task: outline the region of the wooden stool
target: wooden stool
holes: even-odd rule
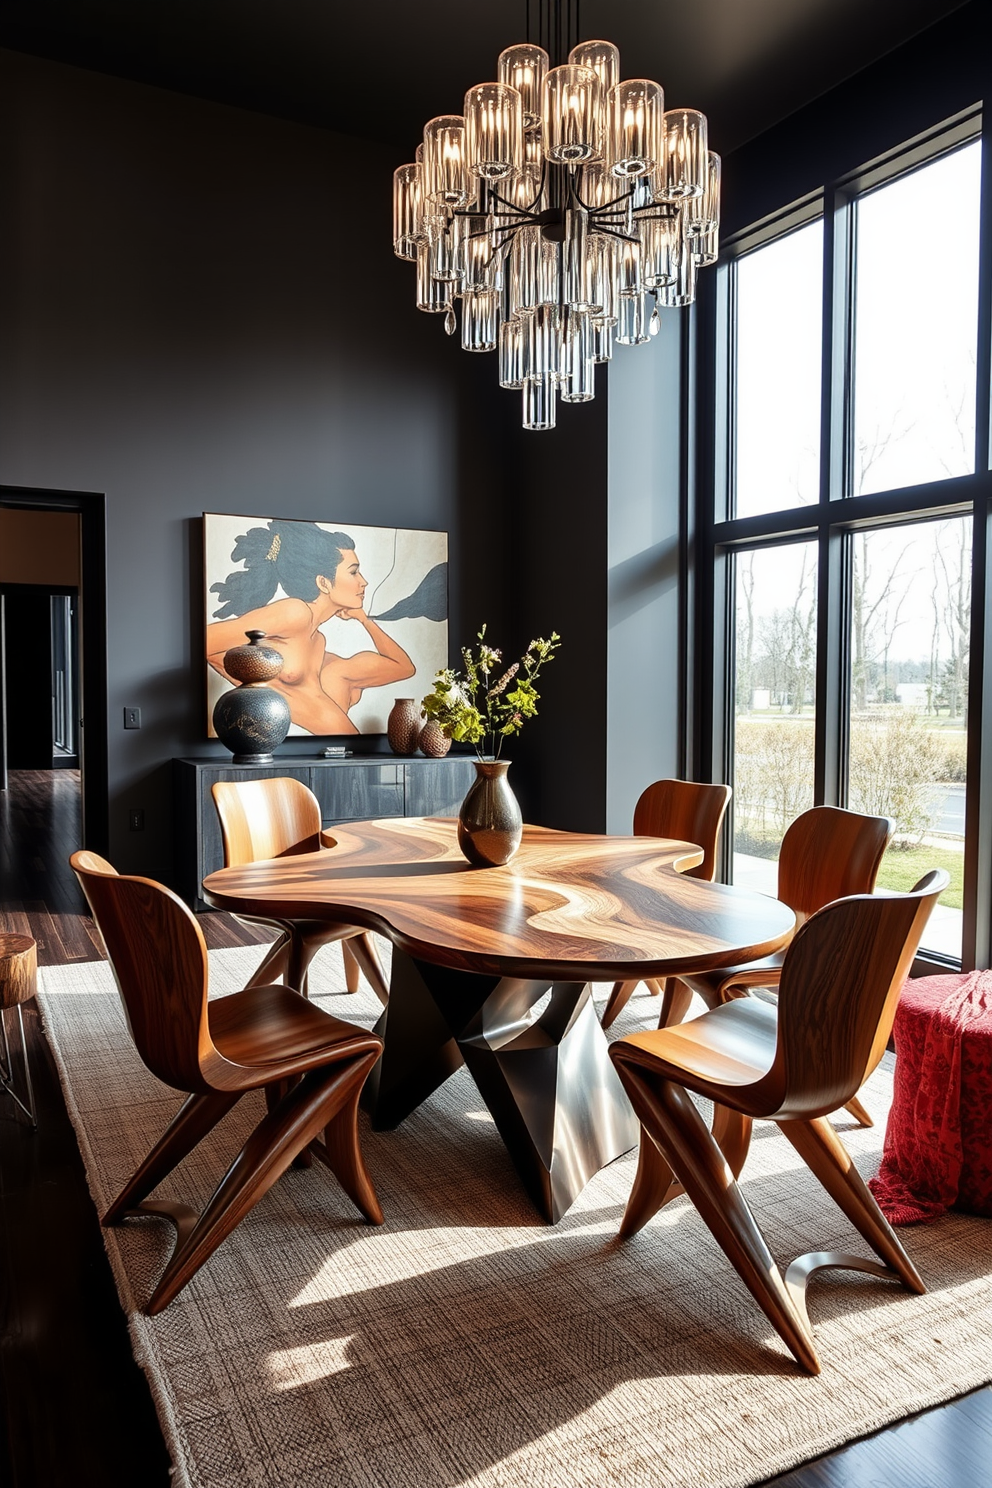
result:
[[[33,1128],[37,1128],[36,1110],[23,1022],[22,1004],[36,994],[37,957],[36,944],[32,937],[15,934],[0,934],[0,1025],[2,1029],[4,1060],[0,1070],[0,1085],[30,1119]],[[6,1010],[16,1006],[17,1011],[26,1084],[27,1106],[13,1089],[13,1065],[6,1023]]]

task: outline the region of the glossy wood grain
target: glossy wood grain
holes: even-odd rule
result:
[[[766,896],[696,879],[680,871],[700,862],[700,849],[687,842],[560,832],[525,826],[521,847],[510,863],[500,868],[472,869],[457,848],[454,819],[408,818],[337,826],[335,853],[314,853],[217,872],[203,881],[204,898],[215,907],[264,916],[346,918],[380,931],[411,956],[434,964],[489,974],[580,981],[663,976],[693,965],[728,966],[775,949],[789,937],[795,919],[791,911]]]
[[[80,850],[71,860],[105,944],[135,1045],[144,1063],[160,1080],[190,1097],[105,1214],[103,1224],[120,1224],[130,1212],[142,1211],[171,1217],[177,1228],[177,1247],[144,1309],[150,1316],[164,1309],[278,1177],[325,1130],[326,1138],[320,1153],[367,1219],[381,1223],[382,1215],[357,1142],[357,1105],[361,1090],[383,1047],[380,1038],[315,1008],[289,986],[255,985],[208,1004],[208,962],[204,937],[193,915],[174,893],[149,879],[121,876],[98,855]],[[216,1125],[246,1091],[276,1089],[265,1116],[255,1128],[200,1215],[160,1200],[145,1206],[152,1192]]]
[[[621,1227],[622,1237],[636,1233],[682,1184],[722,1248],[802,1367],[814,1374],[821,1368],[801,1296],[806,1279],[818,1268],[862,1265],[860,1258],[826,1253],[800,1258],[782,1278],[736,1181],[736,1174],[687,1093],[692,1091],[745,1118],[772,1118],[884,1264],[884,1272],[914,1291],[923,1291],[923,1282],[825,1116],[853,1096],[884,1053],[901,989],[931,910],[950,878],[940,869],[926,876],[912,893],[888,897],[858,896],[833,902],[811,916],[797,932],[785,955],[777,1005],[748,997],[728,1002],[685,1024],[632,1035],[611,1045],[610,1054],[643,1127],[638,1173]]]
[[[35,940],[27,935],[0,933],[0,1010],[21,1004],[35,995],[37,981],[37,950]]]
[[[282,776],[251,780],[214,782],[210,790],[221,824],[226,866],[238,866],[255,861],[332,848],[335,842],[321,833],[322,807],[313,792],[301,780]],[[388,991],[371,936],[352,926],[323,920],[311,921],[254,916],[255,921],[270,925],[279,934],[248,985],[263,985],[282,976],[305,995],[310,961],[323,945],[341,942],[348,991],[357,991],[359,969],[363,970],[381,1002],[387,1001]]]
[[[635,806],[633,821],[633,835],[688,840],[698,845],[703,855],[699,863],[683,870],[690,876],[712,882],[716,875],[718,846],[721,829],[731,795],[731,788],[722,784],[706,784],[675,779],[662,779],[651,784],[642,793]],[[602,1027],[609,1028],[624,1008],[638,985],[637,981],[629,980],[615,983],[602,1017]],[[655,995],[664,995],[668,1001],[661,1021],[674,1021],[673,1011],[677,999],[685,997],[672,978],[665,985],[652,978],[648,985]]]
[[[828,806],[817,806],[801,814],[790,825],[783,838],[778,865],[778,899],[795,910],[797,927],[815,912],[833,900],[873,891],[880,863],[896,826],[893,818],[873,816]],[[687,974],[686,982],[712,1008],[750,986],[773,988],[778,985],[784,952],[778,952],[754,965],[744,965],[720,976],[702,967]]]

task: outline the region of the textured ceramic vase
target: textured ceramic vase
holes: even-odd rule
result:
[[[459,847],[470,863],[482,867],[503,865],[510,860],[519,846],[522,834],[522,817],[519,805],[506,778],[510,762],[501,760],[475,761],[477,778],[464,799],[459,813],[457,835]]]
[[[411,755],[416,751],[421,730],[419,705],[411,698],[396,698],[387,720],[387,736],[391,750],[397,755]]]
[[[220,697],[213,710],[213,722],[218,738],[234,754],[234,764],[264,764],[272,762],[274,750],[286,737],[291,722],[289,704],[284,695],[265,685],[281,673],[284,658],[277,650],[260,645],[266,632],[254,630],[246,632],[250,644],[229,649],[224,656],[224,670],[241,684]]]
[[[451,747],[451,740],[443,731],[436,719],[430,719],[425,724],[420,733],[419,742],[419,748],[424,755],[430,758],[442,758],[447,755]]]

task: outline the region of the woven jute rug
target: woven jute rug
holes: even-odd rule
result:
[[[471,1079],[461,1070],[394,1133],[363,1132],[365,1152],[387,1218],[383,1228],[365,1226],[322,1165],[286,1174],[162,1316],[149,1320],[139,1312],[170,1251],[172,1227],[148,1218],[104,1233],[137,1357],[148,1374],[180,1484],[204,1488],[452,1488],[704,1486],[718,1488],[754,1483],[855,1437],[989,1380],[992,1375],[992,1224],[958,1214],[902,1233],[930,1289],[924,1298],[854,1273],[828,1273],[809,1289],[810,1309],[825,1370],[815,1380],[800,1374],[688,1202],[680,1199],[623,1246],[614,1240],[635,1164],[630,1155],[599,1174],[556,1228],[543,1224],[529,1205]],[[146,1072],[134,1053],[106,963],[45,969],[39,999],[98,1209],[104,1208],[174,1113],[181,1098]],[[745,1190],[779,1263],[814,1248],[864,1248],[774,1126],[761,1124],[745,1172]],[[262,1106],[249,1096],[161,1190],[202,1203]],[[329,947],[314,964],[313,990],[335,1014],[371,1025],[378,1008],[370,992],[344,993],[337,950]],[[879,1070],[865,1099],[879,1124],[868,1132],[839,1119],[848,1146],[867,1175],[877,1168],[891,1075]],[[236,990],[258,962],[258,947],[211,953],[214,992]],[[659,1004],[645,995],[633,998],[616,1032],[644,1025]]]

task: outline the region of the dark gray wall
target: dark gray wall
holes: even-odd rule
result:
[[[0,484],[106,492],[108,505],[110,849],[120,868],[168,875],[171,856],[170,756],[204,751],[199,516],[205,510],[440,528],[452,534],[452,640],[463,634],[461,592],[466,544],[479,562],[478,532],[486,514],[499,525],[499,460],[485,458],[492,361],[466,356],[443,335],[438,319],[414,311],[411,272],[389,250],[391,152],[366,143],[7,52],[0,52],[0,88],[6,120],[0,135],[0,190],[6,225],[0,240]],[[122,730],[124,705],[142,707],[142,732]],[[128,811],[138,805],[145,811],[145,833],[128,832]],[[360,241],[345,230],[360,210],[368,228]]]
[[[651,781],[681,774],[681,658],[686,639],[682,631],[680,596],[680,508],[681,348],[688,310],[662,311],[662,330],[655,340],[638,347],[617,347],[610,369],[607,686],[607,778],[605,830],[629,833],[637,797]]]

